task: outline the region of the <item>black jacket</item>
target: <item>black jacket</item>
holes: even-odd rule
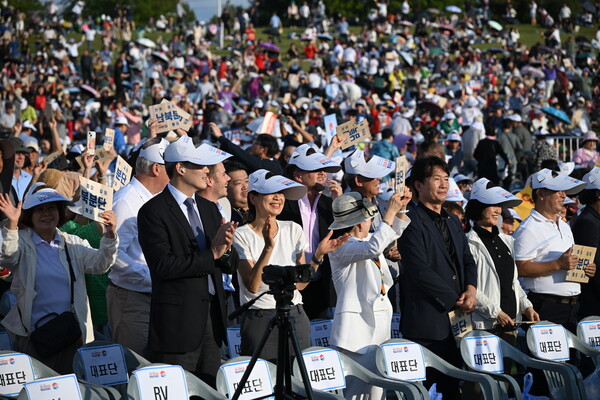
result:
[[[575,244],[588,246],[597,248],[600,247],[600,215],[591,206],[586,206],[581,213],[575,220],[572,229]],[[588,284],[581,284],[581,294],[579,300],[580,307],[579,310],[579,317],[582,318],[594,315],[600,315],[600,276],[598,270],[594,277],[590,278]],[[600,265],[600,251],[596,251],[594,262],[597,266]]]

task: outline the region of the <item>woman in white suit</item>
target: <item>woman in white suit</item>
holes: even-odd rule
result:
[[[358,193],[351,192],[338,197],[333,203],[334,223],[328,228],[334,230],[334,237],[349,233],[351,239],[341,248],[329,254],[333,281],[337,295],[337,300],[330,341],[337,349],[371,370],[375,370],[375,357],[377,346],[390,338],[391,327],[392,307],[387,295],[393,281],[383,253],[386,247],[400,236],[411,220],[406,215],[406,204],[411,200],[411,195],[407,188],[403,196],[395,193],[389,200],[385,214],[378,228],[373,233],[369,233],[372,219],[378,211],[375,205]],[[363,397],[367,394],[371,400],[383,398],[385,394],[383,389],[371,386],[354,379],[347,379],[347,386],[344,393],[346,398]]]

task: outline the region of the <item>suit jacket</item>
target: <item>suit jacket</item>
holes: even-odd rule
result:
[[[398,242],[404,268],[404,273],[400,281],[404,300],[401,323],[401,329],[403,336],[411,339],[442,340],[452,333],[447,313],[452,310],[462,291],[466,290],[467,285],[477,286],[477,268],[469,248],[465,233],[457,217],[451,214],[445,221],[448,227],[455,251],[457,261],[456,270],[452,265],[451,257],[436,226],[425,210],[423,205],[419,203],[416,207],[411,208],[408,214],[411,222]],[[461,292],[456,290],[456,279]]]
[[[238,260],[237,252],[233,248],[230,255],[215,261],[210,247],[212,239],[219,229],[221,216],[216,205],[211,201],[195,196],[206,237],[207,249],[201,251],[188,221],[170,191],[166,188],[142,207],[138,213],[139,241],[146,259],[152,277],[152,291],[149,334],[149,345],[151,350],[166,353],[184,353],[197,349],[201,343],[206,325],[207,318],[211,318],[217,342],[226,342],[225,323],[226,313],[222,280],[222,273],[234,273]],[[212,309],[208,289],[208,275],[212,275],[216,292]]]
[[[331,278],[331,269],[328,257],[325,257],[325,261],[319,268],[315,277],[307,287],[301,291],[303,299],[303,306],[310,320],[319,317],[330,305],[335,306],[335,292],[332,287]],[[317,203],[317,214],[319,234],[319,239],[322,240],[328,233],[328,228],[334,220],[332,210],[332,198],[321,195]],[[294,201],[286,200],[282,213],[276,218],[283,221],[292,221],[303,227],[298,201]],[[307,264],[311,260],[306,260]]]

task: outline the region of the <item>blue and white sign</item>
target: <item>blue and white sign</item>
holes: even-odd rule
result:
[[[77,349],[82,359],[84,367],[85,380],[92,383],[110,386],[127,383],[129,379],[124,353],[121,345],[116,344],[104,346],[84,348]]]
[[[27,398],[31,400],[54,400],[59,399],[82,400],[82,397],[77,379],[74,374],[60,376],[37,380],[25,384],[25,389],[27,394]]]
[[[472,337],[464,338],[465,341],[468,348],[469,355],[472,359],[471,361],[473,366],[478,369],[484,371],[496,373],[504,373],[503,355],[499,339],[497,336],[489,335],[491,336]]]
[[[273,392],[273,384],[267,362],[264,360],[258,359],[254,367],[251,372],[249,377],[240,394],[239,400],[249,400],[269,395]],[[220,367],[224,374],[228,390],[228,398],[232,398],[239,385],[239,383],[248,366],[249,361],[243,361],[243,362],[224,365]],[[272,396],[267,399],[275,399]]]
[[[535,355],[539,358],[554,361],[565,361],[570,359],[568,343],[565,328],[560,325],[556,324],[554,325],[544,325],[532,326],[531,328],[535,342]]]
[[[312,388],[324,391],[328,391],[346,388],[346,383],[343,368],[339,354],[336,350],[323,350],[303,353],[303,357],[311,384]]]
[[[389,343],[380,346],[383,352],[385,365],[388,376],[399,379],[409,381],[422,381],[426,379],[426,367],[422,349],[419,344],[412,342]]]
[[[179,399],[188,399],[189,397],[184,370],[180,366],[166,365],[161,366],[147,367],[139,369],[133,372],[136,377],[140,400],[156,400]]]

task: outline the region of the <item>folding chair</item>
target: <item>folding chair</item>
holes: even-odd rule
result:
[[[339,355],[345,377],[354,377],[359,380],[370,385],[380,387],[386,390],[395,391],[399,399],[413,400],[430,399],[427,391],[423,386],[421,390],[419,386],[409,382],[404,382],[377,375],[373,372],[359,364],[344,354],[333,349],[321,347],[311,347],[303,350],[303,354],[319,351],[334,351]],[[294,376],[300,376],[300,368],[296,359],[293,366]],[[343,395],[342,390],[336,390],[336,394]]]
[[[421,354],[421,359],[415,358],[412,365],[416,371],[419,361],[422,365],[422,374],[418,379],[425,379],[425,372],[427,367],[432,368],[448,376],[461,380],[470,381],[480,384],[485,399],[499,399],[499,391],[496,384],[492,378],[478,373],[463,370],[455,367],[439,357],[427,349],[414,342],[404,339],[391,339],[378,346],[376,357],[376,361],[378,372],[383,376],[392,379],[411,383],[420,387],[422,392],[426,390],[421,381],[417,380],[408,374],[410,366],[407,366],[406,371],[402,371],[403,368],[399,368],[397,373],[391,371],[387,364],[391,365],[391,361],[386,363],[385,349],[391,346],[392,352],[408,350],[409,346],[416,346],[419,351],[417,355]]]
[[[199,397],[206,400],[227,400],[226,397],[218,392],[209,385],[201,380],[190,372],[183,370],[189,397]],[[127,400],[141,400],[141,396],[139,392],[138,384],[136,376],[132,373],[127,388]],[[151,369],[163,366],[171,366],[167,364],[157,364],[153,363],[138,369],[138,370],[147,369]]]
[[[233,393],[228,393],[229,391],[226,380],[225,375],[220,368],[217,375],[217,389],[221,394],[230,398],[233,397]],[[303,382],[299,380],[294,376],[292,376],[292,392],[306,399],[307,395]],[[326,392],[313,389],[314,398],[318,400],[344,400],[343,396],[341,396]],[[224,366],[232,364],[249,363],[252,357],[247,356],[240,356],[227,361],[221,365]],[[268,361],[258,359],[261,361],[266,361],[270,376],[274,379],[276,376],[276,365]],[[273,380],[271,388],[272,390],[274,387],[275,383]]]

